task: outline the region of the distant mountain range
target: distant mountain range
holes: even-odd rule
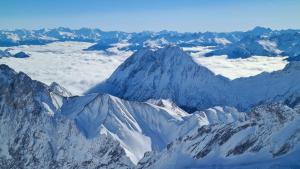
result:
[[[272,30],[268,28],[256,27],[254,29],[244,32],[239,31],[226,33],[208,32],[199,32],[193,33],[189,32],[183,33],[172,31],[151,32],[149,31],[128,33],[119,31],[103,31],[99,29],[81,28],[83,29],[72,29],[60,27],[61,28],[33,30],[26,30],[22,29],[9,31],[10,30],[0,30],[0,46],[31,45],[45,44],[57,41],[75,41],[92,42],[97,43],[86,50],[106,50],[120,43],[127,44],[120,47],[119,48],[123,50],[130,50],[135,51],[139,49],[147,47],[154,48],[158,48],[170,45],[176,45],[182,47],[207,46],[214,46],[214,51],[206,54],[206,56],[219,55],[227,55],[231,58],[246,58],[254,55],[273,56],[281,55],[288,56],[290,60],[299,60],[300,50],[299,52],[300,42],[300,30]]]
[[[243,37],[238,41],[217,49],[207,54],[206,56],[219,55],[227,55],[231,58],[239,57],[244,58],[249,57],[254,55],[265,56],[278,56],[276,55],[288,56],[290,60],[299,60],[300,52],[300,30],[291,30],[273,31],[269,29],[257,27],[251,31],[245,32]]]

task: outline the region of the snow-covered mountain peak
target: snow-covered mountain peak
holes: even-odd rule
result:
[[[6,65],[0,65],[0,149],[0,166],[4,168],[12,167],[17,168],[35,167],[56,168],[97,168],[104,169],[120,168],[124,169],[135,168],[192,168],[211,167],[212,160],[217,167],[232,168],[232,164],[238,168],[257,168],[257,164],[263,163],[268,168],[274,164],[298,165],[299,145],[300,138],[299,133],[300,106],[299,92],[290,91],[294,95],[282,97],[286,99],[279,103],[259,105],[247,114],[239,111],[233,107],[217,106],[189,114],[180,109],[170,100],[159,99],[142,102],[124,100],[109,94],[101,93],[95,93],[82,96],[68,97],[69,93],[62,87],[55,83],[49,86],[34,80],[23,73],[17,73]],[[264,74],[259,77],[259,81],[264,84],[260,78],[265,79],[281,77],[297,74],[291,66],[291,72],[276,72],[272,74]],[[297,80],[287,83],[291,85],[298,84]],[[248,93],[241,93],[245,94],[245,98],[252,99]],[[187,101],[191,102],[193,98],[190,94]],[[249,84],[257,88],[250,79]],[[278,88],[286,87],[280,84]],[[198,87],[193,90],[199,92]],[[245,85],[244,79],[240,79],[243,83]],[[183,90],[187,95],[189,91]],[[187,80],[193,80],[190,76]],[[197,87],[202,85],[196,83]]]
[[[152,55],[151,56],[157,60],[157,62],[161,62],[162,64],[173,65],[171,66],[184,65],[189,64],[198,65],[192,58],[189,54],[184,51],[178,46],[172,45],[168,45],[168,46],[158,49],[150,54]],[[149,56],[143,56],[146,58]],[[204,69],[206,68],[204,67],[203,67]]]
[[[157,64],[164,64],[168,67],[173,66],[171,65],[176,66],[181,63],[184,64],[183,62],[193,62],[192,57],[185,52],[179,47],[177,46],[170,45],[163,48],[155,49],[157,50],[152,50],[149,48],[144,48],[138,51],[132,55],[128,61],[130,63],[132,63],[132,61],[141,63],[142,64],[151,64],[151,62],[155,62]],[[124,65],[128,65],[129,64],[125,62]]]
[[[300,112],[286,105],[277,103],[260,106],[251,113],[256,114],[258,112],[259,116],[252,115],[251,117],[242,121],[236,121],[229,123],[218,123],[211,125],[204,125],[184,136],[180,137],[170,144],[163,150],[159,152],[153,152],[145,154],[144,158],[139,163],[137,168],[157,169],[172,168],[180,169],[183,168],[223,168],[227,169],[254,168],[270,168],[275,166],[279,168],[287,169],[299,165],[299,161],[296,160],[299,155],[299,142],[300,138],[299,131],[299,126]]]
[[[220,101],[226,98],[216,96],[220,86],[218,85],[226,85],[228,79],[216,75],[205,67],[196,63],[192,58],[192,57],[178,47],[172,46],[169,46],[153,51],[145,49],[134,54],[118,67],[108,80],[103,83],[98,85],[89,91],[89,93],[97,92],[108,93],[123,98],[131,100],[145,101],[149,99],[170,99],[180,106],[186,105],[186,102],[191,102],[184,98],[187,93],[192,94],[189,99],[196,98],[199,93],[203,93],[203,98],[201,99],[204,103],[202,106],[206,108],[210,107],[211,99],[216,99]],[[207,91],[211,91],[211,90],[215,92],[206,96]],[[190,107],[198,107],[194,105]],[[205,84],[212,84],[208,86]]]
[[[32,80],[29,76],[22,72],[17,73],[12,69],[6,65],[1,64],[0,67],[0,74],[2,87],[7,87],[10,85],[14,85],[17,87],[21,86],[22,91],[27,92],[32,92],[30,91],[39,92],[43,90],[46,90],[46,85],[40,82]]]
[[[56,82],[52,82],[49,87],[50,87],[50,90],[55,93],[64,97],[71,97],[72,95],[69,91],[57,83]]]
[[[109,135],[87,140],[82,133],[78,129],[75,124],[76,122],[61,115],[59,112],[65,98],[58,93],[53,87],[62,89],[55,83],[51,88],[37,81],[32,80],[25,73],[17,73],[5,65],[0,65],[0,133],[1,137],[0,142],[0,168],[72,168],[76,167],[83,168],[121,168],[126,169],[134,167],[132,163],[125,154],[124,149],[120,147],[120,143]]]
[[[272,30],[272,29],[259,26],[254,27],[252,30],[250,30],[247,32],[250,33],[251,32],[252,34],[259,35],[271,32]]]
[[[46,85],[38,81],[32,80],[29,76],[22,72],[17,73],[6,65],[0,65],[0,73],[1,85],[0,89],[2,89],[1,93],[8,95],[11,100],[8,102],[19,102],[27,98],[23,98],[25,94],[29,98],[33,101],[33,109],[37,108],[39,112],[40,111],[54,115],[59,110],[62,103],[63,96],[56,92]]]
[[[215,106],[216,107],[209,108],[203,111],[197,111],[192,114],[195,115],[199,114],[201,118],[206,120],[208,123],[206,124],[223,124],[230,123],[238,121],[244,121],[248,118],[247,117],[246,113],[242,112],[239,112],[236,108],[232,107],[224,106],[225,107]]]
[[[299,82],[299,62],[295,61],[282,70],[270,73],[263,73],[252,77],[230,80],[222,76],[216,75],[208,69],[197,63],[193,60],[191,56],[184,52],[179,47],[167,46],[169,47],[159,49],[155,51],[145,49],[132,55],[124,63],[119,66],[109,79],[90,90],[90,93],[96,92],[108,93],[124,99],[139,101],[146,101],[149,99],[168,99],[175,103],[186,111],[191,112],[198,110],[202,110],[216,106],[230,106],[235,107],[242,111],[249,110],[253,106],[266,101],[270,101],[289,96],[294,92],[300,91]]]
[[[62,114],[76,121],[77,126],[88,139],[96,138],[100,134],[111,135],[114,139],[119,141],[121,146],[125,149],[127,155],[135,164],[142,158],[145,152],[150,151],[159,151],[167,146],[171,141],[192,131],[198,126],[218,124],[225,124],[240,121],[245,121],[246,117],[245,113],[239,112],[235,109],[230,107],[216,107],[192,114],[188,114],[179,108],[173,103],[167,100],[149,100],[146,102],[139,102],[127,101],[108,94],[100,94],[95,93],[87,95],[69,98],[64,104],[62,108]]]
[[[85,136],[90,139],[98,137],[100,133],[111,135],[114,139],[119,141],[121,145],[126,151],[127,156],[135,163],[141,158],[142,158],[144,153],[148,151],[162,149],[168,143],[177,136],[177,132],[168,132],[172,129],[179,128],[181,123],[183,122],[183,116],[188,114],[182,111],[176,110],[182,114],[176,114],[173,108],[169,109],[169,107],[160,107],[150,103],[132,102],[120,99],[116,97],[106,94],[89,94],[89,95],[77,97],[72,97],[65,101],[61,109],[62,115],[67,116],[67,117],[76,121],[76,125]]]
[[[160,99],[156,100],[152,99],[150,99],[146,101],[148,102],[146,103],[150,103],[152,104],[160,107],[170,111],[170,112],[175,115],[173,116],[178,116],[180,118],[184,117],[188,115],[187,112],[186,112],[179,107],[173,102],[170,100]]]

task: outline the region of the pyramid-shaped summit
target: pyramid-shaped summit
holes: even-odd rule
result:
[[[177,46],[168,46],[154,51],[147,49],[143,49],[135,53],[122,64],[111,76],[108,80],[90,90],[90,93],[97,92],[109,93],[116,96],[130,100],[144,101],[150,99],[170,99],[177,103],[179,106],[192,108],[195,107],[199,107],[199,102],[201,102],[200,108],[205,108],[209,107],[214,103],[225,103],[225,98],[219,94],[224,86],[226,86],[229,80],[221,76],[217,76],[207,68],[195,63],[192,57]]]

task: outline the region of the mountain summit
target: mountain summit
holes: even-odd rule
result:
[[[198,64],[192,59],[193,58],[178,47],[174,46],[168,46],[154,51],[147,49],[143,49],[137,52],[127,59],[124,63],[120,65],[107,81],[90,90],[89,93],[98,92],[108,93],[125,99],[134,100],[145,101],[149,99],[171,99],[180,106],[184,106],[206,108],[211,107],[213,103],[226,103],[226,98],[219,94],[228,84],[229,80],[225,77],[217,76],[211,71],[205,67]],[[196,99],[198,103],[192,101]]]
[[[297,67],[300,63],[296,62],[290,63],[285,69],[270,73],[263,73],[253,77],[230,80],[222,76],[216,75],[208,69],[194,61],[192,57],[183,51],[179,47],[169,46],[155,51],[147,49],[140,50],[127,59],[111,76],[107,81],[98,85],[89,91],[91,93],[95,92],[108,93],[125,99],[132,100],[145,101],[149,99],[170,99],[179,106],[190,112],[216,106],[231,106],[239,108],[241,110],[249,110],[252,106],[265,101],[283,97],[294,92],[300,91],[300,72]]]

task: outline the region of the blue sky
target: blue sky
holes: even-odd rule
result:
[[[50,28],[62,26],[74,28],[87,27],[99,28],[105,30],[139,31],[148,30],[158,31],[163,29],[181,31],[179,32],[190,31],[221,31],[248,30],[258,25],[277,29],[296,28],[300,28],[300,0],[0,0],[0,29],[29,28],[27,29]]]

